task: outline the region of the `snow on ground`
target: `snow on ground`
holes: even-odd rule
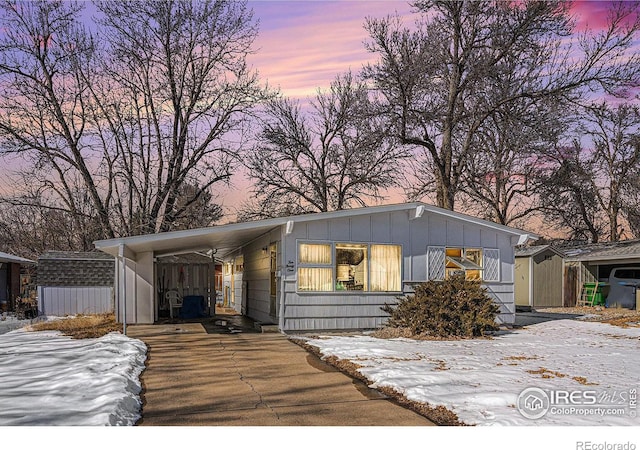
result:
[[[32,320],[28,319],[19,320],[16,316],[3,313],[0,316],[0,335],[16,329],[18,329],[30,324],[31,324]]]
[[[58,332],[31,332],[21,329],[0,335],[0,425],[133,425],[140,418],[141,402],[139,396],[141,389],[139,376],[143,370],[146,357],[146,347],[143,342],[117,333],[111,333],[96,339],[73,339]]]
[[[359,370],[375,387],[391,387],[411,400],[436,406],[441,405],[456,413],[462,422],[471,425],[640,425],[629,399],[640,387],[640,328],[620,328],[608,324],[566,320],[546,322],[502,334],[491,339],[448,341],[421,341],[406,339],[378,339],[367,336],[322,336],[316,339],[307,339],[308,343],[319,348],[323,355],[349,360],[361,366]],[[549,413],[538,419],[526,419],[516,408],[519,395],[525,388],[539,388],[549,395],[559,391],[578,391],[575,402],[569,405],[562,399],[549,406]],[[595,398],[597,405],[586,405]]]

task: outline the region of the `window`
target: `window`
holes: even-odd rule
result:
[[[298,291],[334,292],[347,291],[392,292],[398,292],[402,291],[401,270],[401,245],[345,243],[324,244],[300,243],[298,254]]]
[[[316,244],[304,243],[299,245],[298,256],[298,290],[303,291],[333,291],[333,286],[332,248],[330,244]]]
[[[427,276],[429,280],[443,280],[458,274],[464,274],[466,279],[473,280],[496,281],[500,281],[500,258],[498,249],[467,248],[453,247],[428,247],[427,252],[428,267],[427,268]]]
[[[336,291],[351,290],[368,291],[368,270],[367,266],[368,258],[368,246],[361,244],[352,244],[344,243],[335,245],[336,253]]]
[[[243,256],[239,256],[235,258],[234,267],[234,273],[242,273],[244,269],[244,260]]]
[[[402,290],[401,273],[401,246],[397,245],[371,245],[371,249],[370,290],[378,292],[398,292]]]

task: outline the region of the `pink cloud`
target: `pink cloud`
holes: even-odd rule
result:
[[[606,30],[609,13],[609,11],[614,4],[612,1],[590,1],[580,0],[573,3],[571,7],[571,12],[576,16],[577,22],[576,26],[579,31],[583,31],[587,29],[594,31]]]
[[[365,50],[363,42],[368,38],[363,26],[367,17],[380,18],[397,13],[407,16],[411,16],[411,6],[405,1],[325,1],[321,2],[285,1],[255,1],[250,4],[260,22],[260,33],[256,43],[257,53],[251,57],[250,62],[271,85],[281,88],[283,95],[300,98],[314,95],[318,87],[326,88],[336,75],[347,70],[359,71],[363,64],[371,60],[372,56]]]

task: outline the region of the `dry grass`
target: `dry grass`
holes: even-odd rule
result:
[[[572,377],[573,380],[583,385],[598,385],[598,383],[594,383],[588,382],[588,380],[584,377]]]
[[[567,377],[567,375],[559,372],[550,370],[542,367],[537,370],[527,370],[528,373],[536,375],[541,375],[542,378],[563,378]],[[593,383],[589,382],[585,377],[570,377],[572,379],[580,384],[589,386],[598,385],[597,383]]]
[[[506,360],[512,360],[516,361],[529,360],[534,360],[539,359],[539,357],[534,355],[535,356],[525,356],[521,355],[519,356],[508,356],[501,359]]]
[[[114,314],[101,314],[97,315],[80,315],[75,317],[37,323],[30,326],[33,331],[43,331],[50,330],[59,331],[63,334],[77,339],[94,338],[100,337],[111,332],[122,332],[122,324],[116,323]]]
[[[541,375],[542,378],[563,378],[567,376],[567,375],[556,371],[552,371],[548,369],[542,367],[537,370],[527,370],[528,373],[536,375]]]
[[[403,327],[386,327],[373,331],[370,336],[381,339],[388,339],[405,338],[417,340],[444,341],[456,341],[470,339],[491,339],[491,336],[475,337],[451,336],[444,337],[425,334],[414,334],[409,328]]]

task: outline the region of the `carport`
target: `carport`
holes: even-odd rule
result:
[[[631,267],[640,268],[640,240],[629,240],[625,241],[578,245],[560,247],[560,251],[565,255],[564,270],[564,289],[565,305],[570,306],[575,305],[584,284],[598,282],[602,289],[604,296],[608,295],[608,284],[610,273],[614,268]]]
[[[151,324],[158,321],[161,311],[166,310],[165,294],[168,289],[182,288],[181,295],[203,295],[212,311],[216,300],[225,301],[239,312],[248,313],[253,308],[253,318],[266,323],[277,323],[278,308],[265,312],[260,310],[259,305],[250,305],[246,292],[247,280],[242,278],[245,253],[250,252],[255,264],[261,264],[266,260],[272,259],[268,248],[252,249],[251,244],[261,240],[277,245],[281,227],[288,224],[282,218],[255,222],[232,224],[213,227],[97,241],[95,243],[96,248],[116,257],[116,316],[122,324]],[[256,284],[270,283],[271,280],[255,279]],[[222,278],[216,286],[216,265],[219,269],[218,276]],[[253,277],[264,278],[265,274],[255,272]],[[217,291],[216,287],[223,288],[223,292]]]

